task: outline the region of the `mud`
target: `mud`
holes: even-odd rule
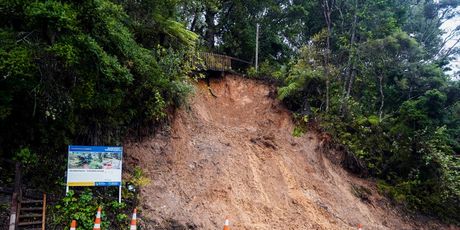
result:
[[[205,81],[196,84],[195,94],[191,97],[189,106],[177,112],[169,128],[142,141],[125,144],[127,168],[140,165],[152,182],[140,190],[143,229],[222,229],[225,217],[229,217],[232,229],[250,230],[279,229],[357,229],[357,224],[362,224],[364,229],[454,229],[429,220],[425,221],[415,220],[394,208],[389,201],[379,194],[374,182],[356,177],[330,161],[318,148],[319,142],[317,133],[309,132],[298,138],[291,136],[294,127],[291,114],[274,97],[274,88],[270,86],[236,76],[227,76],[210,80],[211,94]]]

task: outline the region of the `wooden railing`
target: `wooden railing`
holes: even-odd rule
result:
[[[240,71],[250,67],[252,63],[244,60],[229,56],[225,55],[218,54],[205,52],[200,52],[197,59],[193,62],[200,70],[223,71],[221,72],[234,71]]]
[[[46,224],[46,203],[47,198],[45,193],[41,194],[40,198],[38,198],[27,196],[26,191],[22,189],[22,166],[20,163],[5,159],[0,159],[15,165],[15,172],[14,187],[12,191],[10,211],[9,230],[26,229],[38,229],[45,230]]]

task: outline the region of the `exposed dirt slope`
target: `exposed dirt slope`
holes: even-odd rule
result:
[[[355,229],[359,222],[367,229],[440,229],[426,224],[418,224],[392,209],[386,200],[377,193],[373,183],[354,177],[338,166],[331,163],[318,149],[319,141],[316,134],[309,133],[297,139],[291,135],[294,126],[290,114],[277,100],[273,99],[273,88],[253,81],[234,76],[227,76],[219,79],[211,79],[210,86],[216,97],[211,94],[205,81],[196,85],[196,94],[191,98],[190,106],[178,112],[169,129],[141,142],[129,143],[126,147],[129,165],[139,164],[151,179],[151,183],[143,188],[141,192],[144,225],[148,229],[222,229],[225,216],[229,216],[233,229]],[[370,194],[367,201],[360,200],[352,191],[352,185],[356,187],[363,186],[369,189]]]

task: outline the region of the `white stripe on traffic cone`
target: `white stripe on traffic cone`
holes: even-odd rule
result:
[[[130,230],[137,230],[137,209],[134,209],[131,222],[130,225]]]
[[[229,224],[229,220],[227,216],[224,223],[224,226],[223,230],[230,230]]]
[[[93,230],[100,230],[101,228],[101,212],[102,208],[100,206],[98,209],[94,223],[94,225]]]
[[[70,228],[70,230],[76,230],[76,224],[77,226],[76,221],[77,220],[72,220]]]

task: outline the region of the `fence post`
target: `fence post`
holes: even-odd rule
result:
[[[12,195],[11,210],[10,215],[9,230],[15,230],[17,225],[18,215],[17,211],[18,207],[18,201],[20,194],[21,178],[20,163],[16,161],[15,166],[15,178],[14,191]]]

